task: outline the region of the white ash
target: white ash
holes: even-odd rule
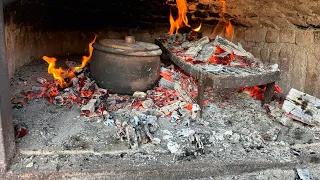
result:
[[[100,119],[100,123],[93,118],[87,118],[79,117],[79,109],[76,107],[68,109],[53,105],[45,100],[30,101],[20,109],[14,109],[14,119],[15,123],[25,123],[30,130],[30,134],[16,141],[19,149],[34,149],[39,150],[57,148],[64,149],[60,142],[66,142],[70,148],[72,146],[67,139],[78,134],[89,137],[84,141],[90,145],[82,146],[102,152],[109,148],[119,147],[120,150],[128,149],[128,143],[132,148],[136,148],[143,152],[148,152],[142,155],[149,158],[169,156],[172,162],[172,157],[167,146],[169,141],[175,142],[179,148],[175,152],[179,152],[182,159],[199,156],[209,158],[215,158],[224,161],[254,159],[266,159],[269,161],[291,162],[297,159],[297,155],[293,154],[290,148],[295,144],[308,144],[318,143],[320,138],[320,131],[318,127],[311,127],[303,126],[295,121],[289,126],[281,125],[283,116],[276,103],[270,104],[274,115],[270,117],[261,106],[261,102],[253,99],[244,93],[240,93],[216,92],[213,99],[215,101],[207,104],[204,109],[202,118],[196,118],[192,122],[190,113],[178,105],[177,111],[181,116],[179,120],[171,122],[170,117],[161,117],[162,113],[158,112],[156,107],[142,109],[138,111],[130,109],[129,105],[116,111],[110,111],[105,119]],[[155,133],[151,135],[152,141],[143,128],[143,119],[141,114],[158,117],[154,126],[150,126],[149,130]],[[115,138],[116,130],[126,133],[126,129],[122,126],[128,126],[130,143],[124,136],[122,142]],[[189,137],[181,136],[178,135],[181,129],[190,129],[191,133]],[[117,104],[116,95],[110,95],[106,102]],[[134,124],[129,121],[136,116],[139,118],[139,122]],[[137,142],[138,137],[141,137],[141,142],[145,140],[150,142],[145,144]],[[25,75],[34,71],[27,70],[21,74]],[[34,77],[35,84],[30,83],[30,88],[38,83]],[[68,91],[72,90],[77,91],[71,86]],[[289,124],[290,119],[285,120]],[[189,120],[189,123],[183,123]]]

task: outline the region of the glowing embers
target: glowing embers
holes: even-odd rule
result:
[[[59,87],[61,88],[65,88],[70,86],[72,84],[72,80],[75,76],[75,72],[85,67],[90,60],[92,55],[93,49],[92,45],[95,41],[97,37],[96,33],[95,36],[92,42],[89,43],[89,55],[87,56],[83,56],[81,65],[74,67],[71,69],[64,69],[60,67],[58,68],[56,67],[56,63],[57,59],[55,57],[51,57],[43,56],[43,60],[44,60],[49,64],[48,67],[48,73],[53,75],[54,79],[59,83]]]
[[[171,9],[170,12],[170,16],[169,20],[170,24],[170,34],[176,34],[178,33],[178,29],[183,27],[186,26],[191,28],[191,27],[188,22],[187,13],[188,10],[187,5],[187,1],[185,0],[176,0],[178,11],[177,17],[175,20],[173,17]],[[201,27],[201,23],[197,28],[192,29],[192,30],[197,32],[200,31]]]
[[[238,88],[238,90],[242,92],[243,91],[247,91],[250,95],[252,97],[259,100],[263,100],[264,98],[264,93],[266,89],[266,85],[260,85],[262,86],[246,87]],[[272,91],[276,94],[277,93],[283,93],[282,89],[276,84],[274,88],[274,91]]]

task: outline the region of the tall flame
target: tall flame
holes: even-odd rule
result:
[[[171,9],[170,11],[170,15],[169,19],[170,25],[170,34],[178,33],[178,29],[184,26],[192,27],[188,24],[187,12],[188,8],[187,7],[187,1],[185,0],[176,0],[177,5],[178,9],[178,16],[176,20],[174,20]],[[193,29],[193,31],[200,31],[201,27],[201,23],[198,28]]]
[[[233,39],[234,32],[234,28],[231,22],[229,20],[228,23],[226,27],[225,28],[225,35],[224,35],[226,39],[228,39],[230,41],[234,40]]]
[[[224,14],[226,13],[226,4],[225,0],[220,0],[222,11],[221,13]]]
[[[43,58],[42,59],[46,61],[49,65],[48,66],[48,73],[53,75],[54,79],[59,82],[59,84],[60,88],[64,88],[68,87],[72,84],[72,80],[75,76],[75,74],[74,72],[85,67],[90,60],[92,56],[93,48],[92,46],[98,36],[95,33],[95,36],[92,42],[89,43],[89,55],[87,56],[83,56],[81,65],[74,67],[71,69],[67,69],[67,70],[60,68],[62,67],[57,68],[55,67],[57,59],[55,57],[51,57],[43,56]]]
[[[224,37],[230,41],[232,41],[234,36],[234,28],[232,24],[229,20],[226,20],[224,16],[226,12],[226,4],[225,0],[220,0],[222,11],[221,9],[221,14],[220,14],[222,17],[219,21],[217,25],[214,28],[212,32],[209,36],[210,39],[212,39],[216,37],[218,35]]]

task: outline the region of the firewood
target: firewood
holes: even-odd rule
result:
[[[158,85],[159,83],[159,87],[164,87],[168,88],[172,90],[174,90],[174,85],[175,83],[168,80],[162,77],[159,82]]]
[[[173,103],[172,104],[161,107],[158,111],[164,115],[168,115],[169,113],[174,111],[178,109],[181,102],[182,101],[177,101]]]
[[[216,49],[215,45],[214,47],[212,43],[208,43],[206,44],[205,44],[194,59],[198,61],[207,62],[211,59],[210,58],[214,53]]]
[[[88,103],[81,108],[81,112],[86,114],[93,113],[95,110],[95,105],[97,101],[97,99],[91,99]]]
[[[209,38],[207,37],[208,36],[204,37],[198,40],[199,41],[195,41],[189,42],[188,46],[186,43],[184,46],[187,47],[185,46],[189,47],[188,50],[187,49],[185,53],[184,51],[184,55],[190,56],[194,57],[197,56],[197,55],[204,45],[210,42]]]
[[[254,56],[253,55],[242,48],[241,44],[239,44],[237,45],[231,42],[226,39],[219,36],[216,36],[216,37],[213,43],[216,46],[218,46],[229,53],[233,53],[232,52],[236,55],[240,56],[244,56],[250,58],[254,58]]]
[[[174,83],[174,88],[175,90],[180,96],[181,97],[185,100],[185,102],[191,103],[195,103],[196,102],[188,92],[184,90],[180,84],[178,83]]]
[[[284,103],[282,107],[282,108],[286,113],[288,115],[292,118],[305,124],[312,125],[319,125],[320,121],[320,99],[317,98],[292,88],[288,94]]]

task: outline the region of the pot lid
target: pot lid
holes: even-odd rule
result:
[[[117,49],[132,51],[151,51],[158,50],[160,47],[154,44],[139,41],[135,41],[135,38],[132,36],[126,36],[124,40],[120,39],[101,39],[99,42],[99,44],[103,46],[112,48]]]

